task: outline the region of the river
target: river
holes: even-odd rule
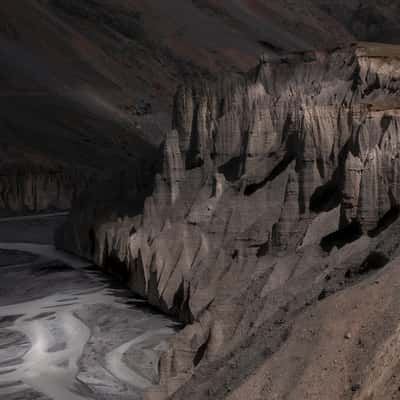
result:
[[[55,249],[52,240],[55,230],[67,217],[62,214],[0,220],[0,400],[86,400],[90,399],[125,400],[141,399],[144,389],[157,383],[159,355],[167,348],[167,340],[178,329],[176,324],[148,307],[145,302],[136,298],[116,280],[100,271],[88,262]]]

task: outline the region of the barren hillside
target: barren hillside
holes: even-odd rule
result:
[[[0,3],[0,79],[2,83],[0,98],[1,145],[7,155],[2,165],[0,208],[7,212],[69,207],[72,199],[86,187],[89,177],[97,176],[96,180],[108,171],[134,169],[137,158],[151,158],[170,126],[173,94],[179,84],[201,77],[211,77],[216,73],[242,72],[253,66],[261,53],[274,54],[289,50],[302,50],[317,47],[329,47],[359,39],[395,41],[399,30],[397,21],[398,7],[395,2],[325,2],[321,0],[288,1],[236,0],[213,1],[209,0],[126,0],[6,0]],[[14,155],[18,153],[26,155],[26,163]],[[53,192],[47,199],[46,192]]]

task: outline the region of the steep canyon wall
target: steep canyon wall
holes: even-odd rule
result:
[[[95,261],[99,265],[122,276],[134,291],[165,312],[177,316],[187,327],[172,340],[170,349],[162,358],[160,385],[148,392],[148,398],[201,399],[284,398],[345,399],[352,393],[366,399],[373,392],[376,398],[393,389],[387,376],[397,368],[394,362],[387,363],[384,376],[378,377],[371,372],[360,375],[360,368],[369,368],[380,362],[378,354],[386,354],[398,327],[392,320],[383,328],[380,342],[371,340],[372,324],[383,325],[383,314],[392,310],[390,305],[400,301],[395,290],[400,280],[392,261],[398,257],[398,225],[395,221],[400,201],[399,127],[400,51],[397,46],[361,44],[333,50],[296,53],[271,58],[262,57],[257,68],[242,76],[210,82],[200,82],[179,89],[174,104],[173,130],[168,133],[150,187],[148,176],[132,181],[133,196],[124,206],[97,198],[95,206],[87,200],[78,205],[58,238],[59,246]],[[339,342],[343,357],[338,360],[330,346],[329,329],[342,338],[346,331],[367,326],[363,352],[371,357],[361,360],[350,356],[355,349]],[[328,329],[327,315],[353,322],[352,327],[339,324]],[[388,286],[369,284],[373,274],[379,270]],[[321,378],[321,360],[328,357],[330,375]],[[379,299],[374,303],[358,301],[363,296]],[[359,315],[350,314],[354,304],[362,308]],[[389,300],[382,294],[386,291],[394,294]],[[340,313],[336,304],[344,305]]]

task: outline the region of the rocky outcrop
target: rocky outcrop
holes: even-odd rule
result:
[[[4,169],[0,175],[0,213],[7,214],[11,213],[32,212],[39,212],[49,210],[63,210],[70,209],[73,203],[96,179],[94,174],[87,173],[86,177],[82,171],[66,170],[50,170],[42,169],[36,170],[18,171],[17,168],[13,171],[5,171]]]
[[[181,138],[181,148],[186,157],[186,165],[189,169],[202,164],[223,172],[227,178],[246,180],[249,184],[246,189],[249,194],[263,185],[268,178],[273,178],[280,168],[285,169],[293,160],[298,180],[298,203],[301,214],[306,215],[312,207],[319,208],[316,190],[332,182],[342,197],[352,198],[352,206],[344,207],[344,224],[354,216],[367,228],[373,226],[398,198],[396,191],[397,184],[390,176],[396,175],[396,167],[392,161],[397,157],[396,130],[398,119],[397,101],[399,60],[392,58],[389,64],[386,59],[394,49],[389,46],[377,46],[370,49],[356,47],[348,50],[335,51],[331,53],[314,52],[260,64],[256,72],[247,81],[216,85],[212,87],[186,88],[177,96],[175,122]],[[346,179],[352,181],[343,188],[339,186]],[[372,179],[376,188],[370,185]]]
[[[346,365],[337,371],[337,384],[327,396],[315,373],[306,374],[300,362],[285,370],[287,380],[275,381],[276,357],[284,353],[285,366],[292,365],[287,348],[297,348],[297,333],[307,325],[301,322],[307,307],[318,310],[318,315],[333,314],[330,297],[340,290],[345,298],[350,286],[358,285],[396,256],[397,225],[388,230],[388,216],[399,207],[398,181],[400,50],[394,46],[363,44],[333,50],[298,53],[271,59],[263,57],[257,68],[245,76],[182,87],[176,95],[173,120],[174,130],[168,134],[151,187],[145,185],[149,178],[139,177],[133,183],[134,193],[131,202],[115,198],[103,201],[97,197],[97,205],[80,203],[57,240],[61,246],[95,261],[98,265],[122,275],[134,291],[165,312],[176,316],[188,325],[173,341],[161,364],[161,385],[148,393],[149,398],[158,399],[173,395],[177,399],[295,398],[342,399],[352,389],[339,387]],[[312,370],[317,363],[306,357],[308,346],[297,355]],[[305,395],[307,387],[301,382],[311,382],[315,387],[313,394]],[[371,355],[380,350],[372,342],[366,346]],[[318,332],[322,350],[329,343]],[[259,377],[253,387],[248,377],[253,374]],[[388,338],[397,329],[395,324],[387,330]],[[348,375],[356,380],[356,365]],[[317,303],[325,299],[328,305],[319,307]],[[348,303],[357,304],[358,295]]]

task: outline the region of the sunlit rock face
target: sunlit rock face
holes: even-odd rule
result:
[[[137,190],[128,212],[123,208],[110,211],[101,202],[77,208],[59,238],[60,246],[94,260],[97,264],[122,275],[132,289],[166,312],[177,316],[189,325],[174,340],[161,365],[161,386],[148,394],[150,398],[159,399],[172,394],[188,380],[190,385],[177,392],[176,398],[263,398],[263,387],[231,396],[232,386],[240,385],[246,373],[263,362],[280,347],[289,333],[289,323],[307,302],[322,293],[321,299],[346,286],[343,275],[347,269],[361,262],[378,243],[368,239],[389,212],[397,207],[400,201],[399,182],[399,130],[400,50],[393,46],[363,44],[329,51],[316,51],[269,59],[263,56],[258,67],[244,76],[222,79],[212,83],[201,82],[181,88],[176,95],[172,130],[167,136],[151,189],[139,179],[134,185]],[[217,374],[211,378],[201,365],[212,365],[208,371],[218,371],[219,359],[227,369],[231,360],[234,366],[222,376]],[[354,248],[329,253],[330,249],[363,236]],[[240,354],[244,340],[248,354],[254,351],[253,365],[247,358],[233,358],[232,350]],[[192,378],[192,371],[200,364],[201,378]],[[327,244],[326,254],[319,246],[320,242]],[[283,389],[276,388],[274,393],[284,393]],[[387,260],[396,255],[391,250]],[[308,399],[303,392],[293,392]]]
[[[296,177],[291,180],[292,190],[298,191],[299,215],[306,216],[312,208],[319,208],[318,195],[328,183],[342,198],[342,213],[344,225],[354,217],[368,230],[398,201],[396,154],[398,146],[397,132],[398,118],[399,62],[397,58],[387,59],[395,49],[387,46],[368,47],[357,47],[329,52],[315,52],[289,56],[272,62],[265,58],[251,75],[236,82],[221,82],[213,86],[201,85],[181,89],[177,96],[175,110],[175,124],[180,136],[181,147],[188,169],[204,164],[204,169],[222,171],[229,180],[239,180],[256,184],[246,188],[248,193],[255,191],[282,170],[295,168]],[[293,210],[294,217],[298,219],[297,210]]]

